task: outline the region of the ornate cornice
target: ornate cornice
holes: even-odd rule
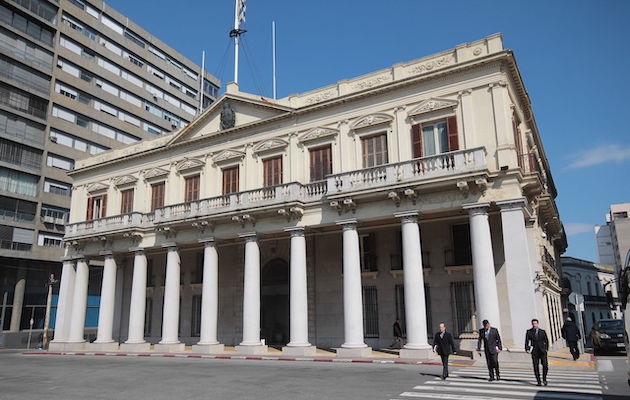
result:
[[[393,117],[387,114],[378,113],[376,114],[371,114],[367,116],[363,117],[358,120],[352,125],[352,129],[356,129],[368,127],[386,123],[390,123],[393,121]]]
[[[112,178],[112,181],[113,185],[117,187],[135,183],[138,181],[138,178],[132,175],[122,175],[124,176],[120,176]]]
[[[232,160],[237,159],[242,159],[245,157],[245,153],[243,152],[238,151],[234,150],[224,150],[219,153],[215,156],[213,158],[214,163],[218,163]]]
[[[190,158],[192,159],[185,159],[177,163],[175,167],[178,172],[181,172],[189,170],[198,168],[202,168],[205,164],[204,162],[200,160],[195,158]]]
[[[435,98],[431,98],[422,102],[408,113],[410,117],[411,116],[434,111],[442,109],[453,108],[459,105],[459,102],[454,100]]]
[[[157,168],[157,167],[149,170],[145,172],[143,176],[145,180],[152,179],[168,175],[169,171],[162,168]]]
[[[339,134],[339,130],[337,129],[322,127],[317,127],[308,131],[299,137],[298,142],[303,143],[319,139],[337,136]]]
[[[272,150],[284,149],[289,143],[281,139],[274,138],[267,140],[255,145],[253,149],[253,153],[260,153]]]
[[[89,184],[85,187],[88,193],[93,193],[101,191],[106,191],[109,187],[110,186],[106,184],[101,182],[97,182]]]

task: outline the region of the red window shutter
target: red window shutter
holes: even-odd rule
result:
[[[422,140],[422,135],[421,124],[412,125],[412,157],[414,158],[423,157]]]
[[[449,151],[454,151],[459,150],[458,139],[457,124],[457,120],[455,116],[447,117],[447,128],[449,147]]]
[[[93,197],[90,197],[86,200],[88,200],[87,205],[86,220],[91,220],[93,219],[94,199]]]
[[[103,218],[106,217],[107,198],[107,194],[104,194],[102,197],[102,202],[101,200],[102,205],[101,208],[101,212],[99,216],[99,218]]]

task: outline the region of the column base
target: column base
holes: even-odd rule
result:
[[[214,354],[219,353],[223,353],[224,351],[224,344],[220,344],[218,343],[216,344],[197,344],[192,346],[192,352],[195,353]]]
[[[282,346],[282,354],[286,356],[311,356],[315,354],[316,350],[316,346]]]
[[[144,342],[140,343],[124,343],[120,344],[120,349],[121,351],[132,352],[147,352],[151,350],[151,344],[148,342]]]
[[[87,350],[88,346],[88,342],[56,342],[52,341],[49,345],[48,351],[82,351]]]
[[[401,349],[399,354],[400,358],[419,359],[427,359],[432,358],[432,349],[429,347],[425,349],[404,349],[406,348]]]
[[[118,351],[119,349],[119,345],[117,342],[113,342],[99,343],[93,342],[95,343],[90,343],[88,347],[90,350],[97,351]]]
[[[337,348],[336,351],[337,356],[350,358],[353,357],[370,357],[372,354],[372,347],[367,347],[351,348]]]
[[[263,355],[267,353],[268,347],[267,345],[239,345],[235,347],[235,349],[237,354],[252,355]]]
[[[154,348],[155,352],[172,353],[183,353],[185,350],[185,344],[183,343],[161,344],[159,343],[154,345]]]

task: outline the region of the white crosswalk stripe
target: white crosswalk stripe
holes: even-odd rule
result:
[[[570,371],[550,371],[547,378],[548,386],[538,387],[531,369],[504,369],[501,373],[501,380],[491,382],[487,381],[488,374],[485,369],[476,367],[467,367],[454,370],[445,381],[437,377],[400,394],[391,400],[412,399],[472,400],[521,400],[532,399],[541,400],[545,399],[554,400],[601,400],[603,392],[599,377],[598,372]]]

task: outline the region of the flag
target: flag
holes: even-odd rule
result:
[[[246,1],[247,0],[238,0],[238,20],[239,24],[245,21]]]

